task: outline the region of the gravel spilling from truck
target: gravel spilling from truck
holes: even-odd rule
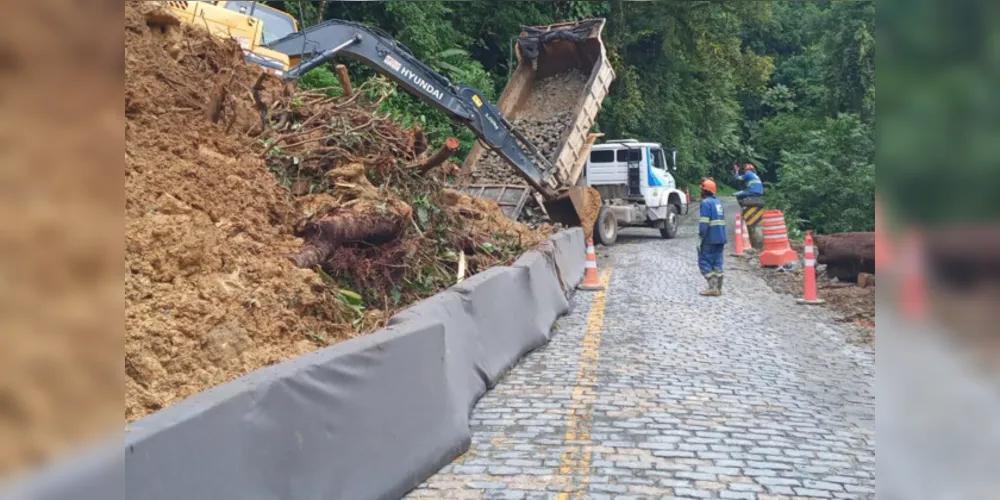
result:
[[[554,161],[567,131],[572,124],[576,115],[574,111],[586,88],[588,77],[578,69],[573,69],[535,82],[529,97],[512,121],[513,125],[523,133],[549,161]],[[474,183],[508,184],[525,185],[526,183],[517,173],[515,169],[493,152],[489,152],[473,167],[471,175]]]

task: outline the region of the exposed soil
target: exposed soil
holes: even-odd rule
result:
[[[122,32],[94,27],[114,25],[121,17],[121,3],[13,2],[5,5],[4,29],[0,33],[3,69],[0,73],[0,213],[0,431],[0,474],[5,480],[49,461],[119,428],[124,378],[121,362],[125,327],[118,319],[122,311],[122,201],[118,165],[124,118],[120,107],[123,82]]]
[[[823,306],[837,313],[841,322],[852,325],[855,334],[851,339],[856,342],[866,344],[874,342],[875,328],[875,306],[876,290],[875,286],[864,288],[852,283],[841,282],[827,276],[825,266],[820,265],[817,269],[817,296],[826,302]],[[792,271],[775,270],[761,268],[755,252],[739,259],[761,276],[775,292],[786,294],[799,298],[803,296],[804,271],[801,265]],[[794,249],[802,255],[801,245],[792,245]]]
[[[581,226],[585,234],[586,238],[591,239],[595,228],[595,224],[598,218],[603,202],[599,191],[592,187],[588,187],[584,189],[585,197],[585,208],[580,215],[581,221]]]
[[[142,14],[153,6],[128,4],[126,10],[125,241],[126,421],[131,421],[208,388],[270,364],[314,350],[317,345],[307,337],[307,331],[337,340],[352,335],[352,330],[336,319],[342,315],[340,305],[326,292],[315,272],[298,269],[282,257],[301,244],[290,232],[296,213],[290,197],[254,152],[251,139],[242,133],[257,120],[252,107],[237,97],[245,93],[240,84],[255,79],[254,71],[243,63],[239,46],[211,38],[200,30],[176,28],[163,33],[147,27]],[[219,125],[207,119],[213,97],[212,88],[230,88]]]
[[[258,70],[244,64],[236,42],[215,40],[196,27],[148,28],[144,16],[157,7],[147,4],[126,4],[125,178],[125,269],[125,419],[127,423],[201,391],[252,371],[380,327],[391,313],[454,283],[458,251],[470,254],[470,273],[509,261],[547,236],[505,219],[494,203],[448,194],[438,177],[404,167],[428,149],[415,133],[372,113],[379,103],[329,98],[319,91],[302,93],[265,79],[259,96],[270,114],[264,126],[253,96]]]

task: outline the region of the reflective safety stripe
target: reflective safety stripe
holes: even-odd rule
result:
[[[593,261],[587,261],[585,264],[585,268],[591,268],[596,269],[597,267],[597,263]]]
[[[700,223],[708,223],[712,220],[708,217],[702,217],[699,219]]]
[[[591,246],[588,246],[586,251],[589,253],[595,253],[595,247]]]
[[[710,222],[710,226],[724,226],[726,223],[726,221],[722,220],[718,220],[716,221],[712,221]]]
[[[804,248],[804,252],[807,254],[812,254],[814,251],[814,247],[810,245],[811,246],[805,246]]]
[[[786,239],[787,239],[787,234],[779,234],[777,235],[765,235],[764,238],[765,240]]]
[[[763,222],[768,223],[780,223],[784,225],[785,221],[783,217],[779,217],[777,218],[765,218],[764,217]]]
[[[761,184],[763,183],[759,180],[752,180],[748,182],[748,186],[751,186],[757,184]]]
[[[816,264],[816,260],[814,259],[805,259],[805,265],[808,267],[814,267]]]

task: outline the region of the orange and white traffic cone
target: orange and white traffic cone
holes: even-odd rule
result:
[[[601,285],[598,273],[596,254],[592,238],[588,238],[587,243],[585,269],[585,273],[583,281],[578,287],[579,290],[588,291],[601,291],[605,288]]]
[[[826,302],[818,298],[816,280],[816,262],[815,249],[811,231],[806,233],[804,253],[805,270],[804,275],[804,298],[796,300],[799,305],[819,305]]]
[[[925,267],[923,251],[923,242],[921,236],[917,230],[911,228],[904,243],[901,284],[902,288],[900,297],[901,301],[900,308],[904,317],[913,320],[921,320],[926,318],[926,286]]]
[[[735,256],[743,256],[744,254],[743,226],[742,222],[742,218],[740,214],[736,214],[735,221],[735,229],[734,233],[735,247]]]

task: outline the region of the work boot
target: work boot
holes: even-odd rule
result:
[[[709,296],[717,297],[721,295],[721,277],[716,276],[712,278],[711,284],[709,292]]]
[[[722,292],[724,281],[724,276],[719,276],[715,279],[717,280],[717,284],[716,288],[717,294],[716,296],[720,296],[724,293]]]
[[[714,296],[715,292],[715,277],[705,277],[708,284],[708,287],[704,290],[700,292],[700,296]]]

